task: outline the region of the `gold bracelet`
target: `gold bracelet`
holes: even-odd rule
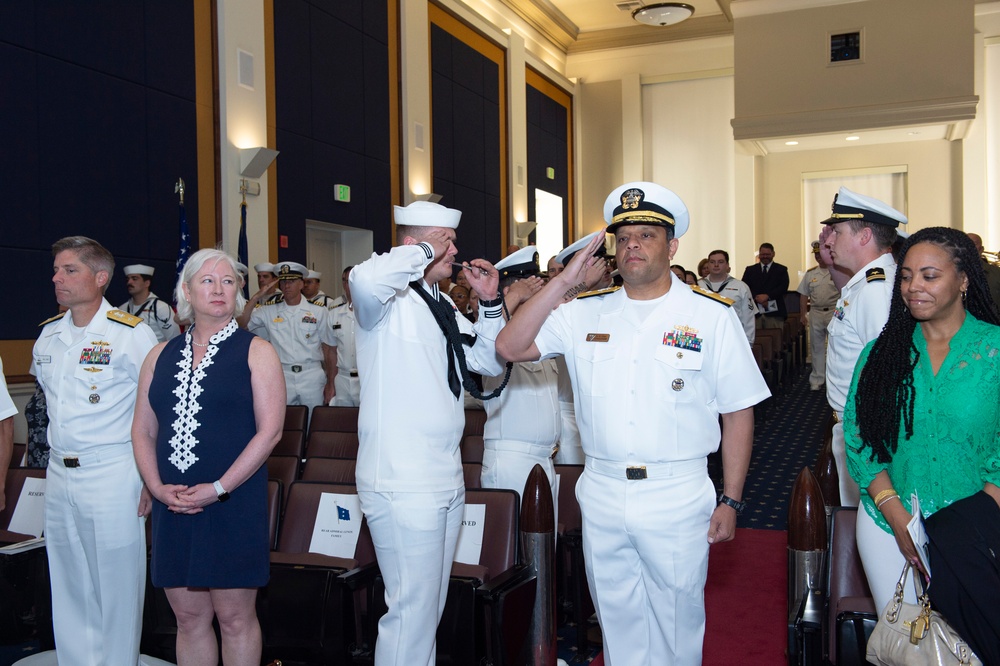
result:
[[[897,495],[896,491],[890,487],[891,488],[882,491],[877,494],[874,499],[874,503],[878,506],[882,500],[889,496]]]
[[[881,500],[882,501],[876,504],[877,509],[881,510],[881,507],[889,501],[893,499],[897,499],[899,498],[898,494],[894,493],[889,496]]]

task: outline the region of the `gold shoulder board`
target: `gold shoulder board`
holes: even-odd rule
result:
[[[886,281],[886,276],[883,268],[878,267],[869,269],[866,273],[866,278],[867,282],[882,281]]]
[[[66,312],[64,312],[45,320],[38,325],[40,327],[52,322],[56,321],[60,319],[65,316]]]
[[[120,310],[114,309],[107,312],[107,319],[133,328],[143,321],[142,318],[132,315]]]
[[[720,303],[727,307],[731,307],[735,301],[703,288],[697,285],[691,285],[691,290],[696,294],[711,299]]]
[[[622,288],[619,286],[614,286],[603,289],[584,292],[579,294],[576,298],[579,299],[587,298],[597,296],[602,296],[608,294],[613,293],[617,291]]]

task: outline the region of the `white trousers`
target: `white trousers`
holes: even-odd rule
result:
[[[656,465],[646,480],[626,480],[623,464],[616,474],[588,458],[586,468],[576,487],[583,518],[583,543],[588,581],[603,633],[605,662],[611,666],[658,664],[674,666],[701,666],[705,624],[704,589],[707,576],[709,548],[707,539],[710,517],[716,506],[715,488],[707,474],[705,460],[674,463],[668,471]]]
[[[356,407],[360,405],[360,382],[358,377],[350,377],[350,371],[339,370],[334,381],[336,394],[329,404],[333,406],[352,406]]]
[[[499,488],[515,490],[521,499],[528,476],[536,464],[541,466],[547,477],[553,493],[554,507],[556,502],[555,471],[551,454],[553,447],[546,447],[520,442],[485,440],[481,477],[481,483],[483,488]]]
[[[826,350],[828,335],[827,328],[834,312],[832,308],[824,312],[820,310],[810,310],[808,314],[809,322],[810,352],[812,369],[809,378],[810,387],[817,387],[825,384],[826,372]]]
[[[79,457],[80,467],[67,468],[62,459],[73,454],[51,454],[46,483],[45,526],[46,547],[50,571],[55,642],[59,666],[87,666],[134,665],[138,663],[146,567],[144,518],[136,516],[142,483],[129,445],[114,445]]]
[[[578,427],[575,416],[575,407],[573,402],[566,402],[560,401],[561,431],[560,429],[559,447],[555,457],[555,464],[583,464],[585,459]]]
[[[860,489],[857,483],[851,476],[847,468],[846,455],[846,447],[842,422],[836,422],[832,430],[832,450],[835,460],[839,480],[840,506],[858,506],[860,499]]]
[[[886,532],[876,524],[863,507],[859,507],[856,530],[857,545],[876,608],[880,616],[885,607],[892,598],[905,561],[892,534]],[[904,589],[904,600],[912,604],[916,604],[912,572]]]
[[[386,589],[385,596],[388,611],[379,621],[375,655],[375,666],[434,666],[436,658],[436,633],[445,605],[449,579],[464,511],[464,487],[455,490],[432,493],[395,492],[389,493],[358,491],[361,506],[367,519]]]
[[[305,405],[310,408],[324,404],[323,393],[326,381],[326,375],[320,363],[302,365],[301,372],[292,372],[289,366],[282,366],[286,385],[286,405]]]

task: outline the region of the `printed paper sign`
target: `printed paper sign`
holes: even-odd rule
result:
[[[464,508],[464,515],[458,541],[457,551],[454,561],[467,564],[479,564],[482,547],[485,523],[486,504],[466,504]]]
[[[42,534],[44,526],[45,478],[25,477],[23,486],[8,527],[8,531],[27,534],[37,537]]]
[[[345,558],[354,558],[363,516],[358,496],[353,494],[322,493],[319,504],[310,545],[309,552]]]

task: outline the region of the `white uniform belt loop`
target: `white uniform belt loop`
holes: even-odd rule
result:
[[[490,439],[484,439],[484,447],[489,450],[518,452],[538,455],[542,455],[550,457],[555,454],[557,448],[554,444],[549,446],[534,444],[526,442],[514,440]]]
[[[74,453],[70,452],[64,453],[52,451],[49,456],[62,463],[64,467],[71,468],[91,466],[101,462],[106,462],[117,459],[124,455],[131,455],[133,451],[131,442],[103,445],[96,449],[83,453]]]
[[[654,463],[632,463],[603,460],[587,457],[586,462],[586,468],[591,471],[602,475],[620,479],[630,479],[641,480],[645,478],[656,479],[686,475],[707,471],[707,458],[701,458],[681,461]],[[642,469],[645,473],[641,475],[630,475],[629,470]]]

